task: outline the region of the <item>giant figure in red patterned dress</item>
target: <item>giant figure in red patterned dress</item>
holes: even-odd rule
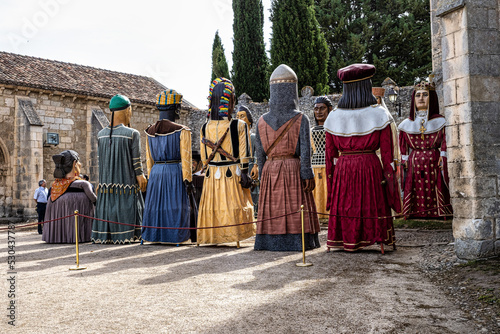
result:
[[[446,123],[444,116],[439,114],[438,98],[433,83],[424,82],[416,85],[411,99],[410,116],[399,125],[399,140],[402,159],[402,163],[405,169],[403,207],[402,213],[411,218],[445,218],[452,215],[452,211],[448,186],[449,182],[447,164],[445,127]]]
[[[336,109],[329,114],[324,126],[326,130],[326,170],[328,186],[328,196],[327,207],[330,211],[327,248],[339,248],[349,251],[355,251],[379,242],[383,253],[383,244],[394,245],[395,239],[391,207],[398,212],[402,209],[394,163],[393,148],[392,130],[390,124],[393,120],[388,111],[379,105],[372,93],[371,77],[375,74],[375,66],[367,64],[354,64],[338,70],[338,76],[343,82],[343,94]],[[376,156],[375,151],[380,148],[381,160]]]

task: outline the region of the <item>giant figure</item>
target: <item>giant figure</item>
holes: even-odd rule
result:
[[[319,247],[318,233],[320,228],[312,191],[315,187],[314,175],[311,165],[310,123],[308,117],[299,111],[297,85],[298,80],[294,71],[286,65],[282,64],[275,69],[270,78],[270,93],[269,112],[260,117],[257,125],[256,152],[261,183],[260,188],[257,232],[254,250],[289,251],[302,251],[301,224],[301,216],[298,212],[304,204],[304,215],[305,249],[311,249]]]
[[[183,125],[175,123],[179,116],[182,99],[182,95],[170,89],[157,94],[156,101],[160,116],[160,120],[146,128],[145,132],[147,136],[146,148],[148,177],[147,192],[143,220],[143,226],[164,227],[173,227],[186,228],[190,227],[191,210],[196,211],[196,204],[191,208],[188,196],[188,192],[192,193],[192,163],[191,130]],[[190,231],[186,229],[167,229],[143,228],[142,239],[151,242],[172,243],[177,244],[190,240]]]
[[[326,120],[333,107],[331,100],[326,96],[321,96],[316,98],[314,106],[314,114],[316,125],[311,130],[313,152],[312,159],[312,165],[314,173],[315,183],[315,187],[313,191],[313,195],[315,200],[316,208],[319,213],[327,213],[326,207],[327,197],[327,187],[325,161],[325,136],[324,123]],[[328,218],[328,216],[319,214],[319,218]]]
[[[109,107],[112,113],[110,125],[98,132],[99,181],[97,191],[97,201],[95,218],[109,221],[135,225],[141,225],[144,204],[141,192],[146,191],[147,181],[143,173],[140,151],[140,135],[138,131],[129,127],[132,113],[131,103],[128,98],[122,95],[115,95],[110,101]],[[92,231],[92,241],[96,243],[108,243],[119,244],[130,243],[141,238],[141,226],[127,226],[98,220],[94,220]]]
[[[327,207],[332,215],[329,220],[327,247],[355,251],[379,242],[383,253],[383,244],[391,245],[395,243],[391,206],[399,213],[401,205],[394,163],[392,132],[390,124],[393,120],[386,109],[380,106],[372,93],[371,77],[375,74],[375,66],[367,64],[354,64],[338,70],[338,77],[343,83],[343,93],[336,110],[330,113],[325,123],[326,135],[326,169],[329,193]],[[382,164],[374,152],[380,148]]]
[[[399,138],[403,167],[405,168],[403,209],[402,214],[414,218],[445,218],[452,215],[452,209],[450,201],[447,161],[445,128],[446,122],[444,116],[439,114],[439,105],[434,83],[423,82],[416,85],[412,95],[409,118],[403,121],[399,126],[400,133]]]
[[[206,170],[199,210],[198,221],[198,228],[197,239],[197,244],[216,244],[232,242],[236,242],[239,248],[239,241],[254,236],[254,224],[239,225],[237,224],[253,222],[253,206],[250,191],[251,180],[248,174],[248,162],[251,156],[251,144],[247,125],[244,121],[230,118],[234,108],[235,97],[233,84],[226,78],[217,78],[211,84],[209,100],[209,119],[202,127],[200,131],[200,148],[201,158]],[[228,225],[238,225],[229,227],[220,227]]]

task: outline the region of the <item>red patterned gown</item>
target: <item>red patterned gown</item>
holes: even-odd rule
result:
[[[327,248],[342,248],[347,251],[355,251],[376,243],[394,244],[395,238],[390,204],[396,203],[396,207],[400,210],[400,198],[396,191],[388,195],[386,179],[395,180],[392,133],[389,118],[385,119],[386,111],[380,110],[376,107],[350,110],[338,109],[329,114],[329,118],[340,112],[345,117],[336,117],[325,123],[326,133],[326,170],[328,181],[328,198],[327,207],[330,211]],[[378,113],[378,116],[368,120],[368,124],[351,127],[344,127],[344,133],[335,130],[334,124],[353,120],[363,124],[371,113]],[[375,151],[380,148],[381,160],[376,156]],[[357,135],[357,133],[368,133],[363,135]]]
[[[450,196],[448,186],[448,180],[446,150],[446,140],[444,124],[444,119],[437,119],[429,121],[442,121],[443,125],[438,131],[430,133],[425,132],[422,139],[422,134],[411,134],[406,132],[400,127],[400,133],[399,137],[400,147],[403,162],[407,161],[408,168],[406,174],[406,178],[404,182],[404,197],[402,214],[407,215],[412,218],[434,218],[452,216],[452,209],[450,203]],[[443,170],[440,169],[438,164],[440,157],[443,161]]]

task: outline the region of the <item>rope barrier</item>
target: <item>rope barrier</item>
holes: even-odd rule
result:
[[[64,216],[66,217],[56,218],[51,220],[40,222],[25,224],[26,225],[15,226],[16,229],[21,228],[43,224],[41,225],[55,221],[61,220],[75,216],[75,214],[70,214],[72,215]],[[0,228],[0,230],[6,230],[10,228],[8,227],[4,228]]]
[[[77,213],[78,216],[95,220],[111,223],[127,226],[147,228],[162,229],[188,230],[207,229],[222,228],[239,226],[244,225],[252,224],[265,221],[284,217],[299,213],[300,209],[299,211],[281,215],[273,217],[251,222],[247,222],[236,224],[219,226],[207,227],[170,227],[150,226],[130,224],[117,222],[106,220],[96,218],[84,215]]]
[[[161,229],[184,230],[212,229],[219,228],[233,227],[257,223],[280,218],[300,213],[302,211],[300,210],[290,213],[255,221],[229,225],[206,227],[172,227],[150,226],[139,225],[116,222],[97,218],[77,213],[62,217],[46,221],[33,223],[17,226],[15,226],[16,229],[48,223],[69,218],[74,216],[78,216],[89,219],[121,225],[135,227],[148,228]],[[307,210],[304,211],[316,214],[342,218],[357,219],[383,219],[404,217],[425,212],[431,211],[450,206],[451,204],[446,205],[424,210],[409,213],[405,215],[401,214],[389,216],[375,217],[356,217],[352,216],[338,215]],[[8,230],[9,226],[4,228],[0,228],[0,230]],[[451,214],[443,215],[444,216],[452,216]]]

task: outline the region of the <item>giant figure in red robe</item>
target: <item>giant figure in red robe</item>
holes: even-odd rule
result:
[[[439,106],[434,84],[430,82],[422,82],[415,86],[411,101],[410,116],[399,125],[399,140],[402,159],[402,164],[405,169],[405,176],[403,181],[404,195],[402,214],[411,218],[445,218],[452,215],[452,208],[450,203],[449,184],[447,164],[445,125],[445,117],[439,114]]]
[[[392,118],[386,109],[377,104],[377,100],[372,94],[371,78],[375,72],[375,66],[368,64],[354,64],[338,70],[338,76],[343,82],[343,94],[336,109],[329,114],[324,126],[326,130],[326,168],[328,192],[327,207],[330,211],[327,248],[340,248],[347,251],[355,251],[379,242],[383,253],[383,245],[395,245],[395,239],[391,207],[398,212],[402,209],[395,169],[393,150],[394,145],[391,126]],[[380,148],[381,160],[374,153]]]

